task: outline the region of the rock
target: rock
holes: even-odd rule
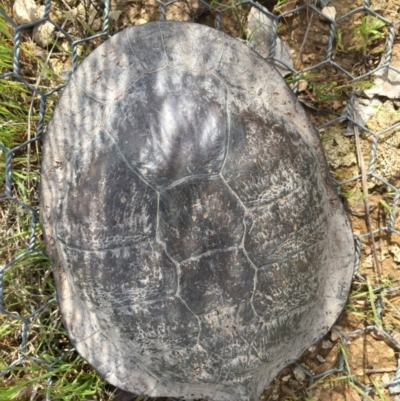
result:
[[[335,127],[331,127],[329,131],[329,138],[323,142],[324,148],[331,168],[336,169],[343,166],[349,168],[349,174],[355,174],[359,171],[353,166],[357,166],[357,160],[355,150],[354,140],[352,138],[343,135],[343,129]]]
[[[369,99],[364,98],[356,97],[354,103],[354,107],[353,105],[355,115],[353,117],[356,122],[361,125],[365,125],[368,120],[373,116],[381,105],[381,101],[376,97]],[[354,134],[353,124],[348,124],[345,131],[344,135],[349,136],[355,135]],[[342,115],[347,115],[347,106],[343,111]]]
[[[383,96],[392,99],[396,99],[400,98],[400,75],[398,72],[387,67],[383,67],[375,73],[375,80],[374,85],[371,89],[365,90],[365,94],[369,97],[373,97],[375,95]],[[392,56],[390,61],[390,65],[395,68],[399,69],[400,65],[400,44],[394,44],[392,50]],[[385,55],[383,54],[381,64],[383,63],[383,59]]]
[[[323,15],[329,19],[330,20],[335,20],[337,12],[336,13],[336,8],[332,6],[325,6],[327,7],[323,7],[321,11]],[[321,16],[320,15],[320,19],[326,21],[326,19]]]
[[[330,337],[332,342],[336,341],[341,338],[341,337],[338,331],[337,331],[333,329],[332,331],[331,329]]]
[[[142,18],[139,18],[139,19],[135,21],[135,25],[142,25],[147,23],[148,21]]]
[[[389,250],[393,257],[394,262],[399,263],[400,263],[400,247],[398,244],[394,243],[394,244],[389,246]]]
[[[35,26],[33,30],[33,39],[36,44],[42,48],[46,48],[51,42],[54,35],[55,27],[52,23],[47,21]],[[38,19],[43,16],[45,10],[45,6],[40,6],[36,11],[36,18]]]
[[[50,58],[49,63],[49,64],[52,68],[54,72],[58,75],[60,75],[62,70],[63,70],[63,64],[64,64],[60,59],[56,58]]]
[[[400,383],[396,383],[392,385],[389,385],[389,393],[392,395],[396,395],[400,394]]]
[[[13,14],[15,22],[19,24],[23,24],[31,22],[36,20],[36,12],[38,8],[33,0],[15,0],[13,7]]]
[[[293,373],[297,381],[297,382],[301,382],[305,380],[306,378],[306,373],[302,369],[297,366],[293,369]]]
[[[273,21],[256,7],[252,7],[248,16],[247,25],[247,30],[246,32],[248,40],[254,47],[254,48],[262,57],[267,58],[269,57],[269,52],[274,35],[276,36],[276,32],[274,32],[274,26]],[[276,45],[274,57],[275,58],[280,60],[293,69],[293,64],[289,48],[286,43],[277,37],[276,38]],[[290,69],[286,68],[283,64],[271,60],[272,64],[275,66],[282,76],[286,76],[290,73]],[[257,3],[258,7],[266,11],[267,10]]]
[[[109,14],[109,19],[113,21],[117,21],[122,13],[122,11],[118,10],[114,10],[116,11],[110,11]]]
[[[298,91],[301,92],[306,90],[308,86],[308,81],[306,80],[299,80]]]

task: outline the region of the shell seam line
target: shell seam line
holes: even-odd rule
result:
[[[116,142],[112,135],[103,127],[102,129],[109,137],[118,151],[121,157],[131,171],[142,181],[149,187],[155,191],[155,192],[159,192],[159,190],[151,185],[147,180],[145,180],[143,176],[138,172],[136,170],[134,167],[132,167],[126,159]]]
[[[191,261],[197,261],[204,257],[210,256],[216,254],[233,251],[241,248],[240,244],[238,244],[226,248],[220,249],[221,248],[211,250],[189,258],[181,261],[180,263],[183,263]]]
[[[169,185],[161,189],[159,189],[160,192],[164,192],[169,190],[183,183],[187,183],[192,181],[196,182],[195,181],[199,179],[210,181],[217,179],[219,176],[219,174],[199,174],[197,175],[189,175],[174,181]]]
[[[135,247],[138,243],[143,242],[139,240],[138,241],[131,245],[120,246],[105,248],[94,249],[80,248],[67,244],[62,238],[57,236],[56,239],[61,243],[67,248],[73,250],[81,251],[86,252],[93,252],[91,253],[99,252],[103,252],[111,250],[115,250]],[[148,237],[144,237],[144,239],[148,239],[153,237],[149,236]]]
[[[245,205],[241,199],[238,195],[230,186],[227,182],[221,171],[219,175],[224,183],[228,188],[234,195],[237,199],[243,208],[245,213],[249,210]]]

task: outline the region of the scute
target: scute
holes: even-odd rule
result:
[[[189,260],[181,263],[181,278],[180,282],[181,288],[180,294],[192,311],[197,315],[209,314],[213,312],[220,316],[221,312],[221,305],[224,305],[224,310],[233,307],[243,301],[250,300],[254,284],[255,269],[251,264],[242,249],[236,249],[225,251],[226,252],[217,251],[211,252],[196,260]]]
[[[147,74],[128,90],[125,95],[109,106],[104,121],[105,129],[113,139],[125,160],[154,188],[164,188],[186,177],[220,173],[225,155],[228,125],[226,106],[226,90],[223,84],[214,77],[184,72],[167,67],[160,71]],[[190,132],[190,136],[184,134]]]
[[[71,246],[86,249],[107,249],[135,244],[155,236],[157,222],[157,193],[145,183],[129,166],[123,158],[119,157],[105,162],[110,152],[118,155],[119,151],[107,135],[103,132],[97,132],[94,139],[76,151],[70,162],[71,168],[66,190],[56,214],[55,218],[58,236],[61,240]],[[82,195],[86,192],[92,195],[82,203]]]
[[[351,281],[354,250],[350,226],[330,178],[319,137],[292,92],[270,64],[241,42],[208,27],[190,23],[159,22],[126,29],[103,44],[82,63],[66,87],[45,134],[43,151],[41,215],[48,252],[52,263],[64,325],[76,349],[108,382],[128,391],[153,397],[162,396],[209,399],[216,401],[254,401],[279,372],[332,327],[346,301]]]
[[[239,245],[244,235],[244,226],[243,221],[244,209],[238,200],[224,183],[220,176],[216,176],[215,179],[203,179],[198,182],[184,182],[160,194],[159,215],[159,240],[165,243],[167,251],[172,258],[178,262],[191,258],[195,258],[216,250],[222,250]],[[181,210],[177,214],[176,210]]]

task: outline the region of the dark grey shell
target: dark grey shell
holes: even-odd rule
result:
[[[128,28],[103,44],[83,62],[65,89],[45,135],[42,176],[42,218],[48,251],[52,261],[64,324],[77,351],[111,383],[122,389],[151,396],[168,396],[233,401],[256,400],[265,387],[281,369],[293,361],[332,326],[344,306],[350,286],[354,251],[351,230],[336,192],[331,185],[319,138],[294,95],[274,68],[244,44],[216,30],[198,24],[163,22]]]

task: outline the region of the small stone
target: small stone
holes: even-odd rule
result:
[[[321,11],[323,15],[332,20],[335,20],[337,12],[336,13],[336,8],[332,6],[325,6],[327,7],[323,7]],[[322,16],[321,19],[327,21]]]
[[[122,12],[123,11],[117,10],[113,11],[110,11],[109,14],[109,19],[112,21],[117,21],[119,18]]]
[[[305,53],[303,54],[302,55],[302,59],[303,63],[309,63],[313,62],[316,58],[316,54],[314,53]]]
[[[43,48],[45,48],[51,43],[55,29],[55,26],[51,23],[47,21],[45,22],[35,26],[33,30],[33,39],[35,43],[39,46]]]
[[[400,383],[396,383],[392,385],[389,385],[388,390],[389,388],[389,393],[392,395],[396,395],[400,394]]]
[[[274,25],[273,20],[267,17],[264,12],[269,12],[257,3],[257,7],[253,7],[251,8],[247,18],[247,35],[249,43],[253,45],[255,50],[264,58],[269,58],[270,45],[273,37],[275,40],[275,57],[283,62],[290,67],[293,67],[293,63],[288,44],[283,41],[279,38],[275,38],[274,33]],[[290,73],[290,69],[288,69],[279,63],[274,63],[271,59],[271,61],[280,73],[280,74],[284,76]]]
[[[142,25],[147,23],[148,21],[142,18],[139,19],[135,21],[135,25]]]
[[[288,382],[291,377],[291,375],[285,375],[287,376],[283,376],[281,380],[284,382]]]
[[[84,52],[84,50],[83,46],[79,45],[77,46],[76,47],[76,54],[79,56],[83,56]]]
[[[100,31],[102,27],[102,20],[99,18],[95,18],[97,19],[94,19],[91,26],[94,31]]]
[[[15,22],[19,24],[23,24],[31,22],[36,20],[36,14],[37,6],[33,0],[15,0],[13,7],[13,14]]]
[[[331,341],[327,340],[325,341],[323,341],[322,344],[322,348],[325,349],[329,349],[333,347],[333,343]]]
[[[341,338],[341,337],[338,331],[334,330],[335,329],[332,329],[330,335],[331,341],[334,342]]]
[[[400,344],[400,332],[396,331],[394,332],[392,332],[391,335],[394,340],[398,343]]]
[[[71,48],[71,46],[69,42],[65,41],[64,41],[62,42],[61,43],[61,47],[66,53],[70,52]]]
[[[301,92],[307,89],[308,85],[308,81],[304,80],[299,80],[298,91]]]
[[[295,367],[293,370],[293,373],[297,381],[300,382],[304,381],[306,378],[306,373],[301,369],[299,367]]]
[[[399,263],[400,263],[400,246],[394,243],[394,244],[389,246],[389,250],[393,257],[394,262]]]
[[[50,44],[54,36],[55,26],[51,23],[47,21],[38,25],[34,26],[33,33],[33,39],[36,44],[42,48],[46,48]],[[42,18],[45,12],[45,6],[41,6],[36,9],[36,19]]]
[[[59,77],[64,69],[64,64],[60,59],[56,58],[50,58],[50,64],[54,72],[55,72]]]
[[[326,361],[322,356],[318,354],[316,357],[317,360],[321,363],[327,362]]]

